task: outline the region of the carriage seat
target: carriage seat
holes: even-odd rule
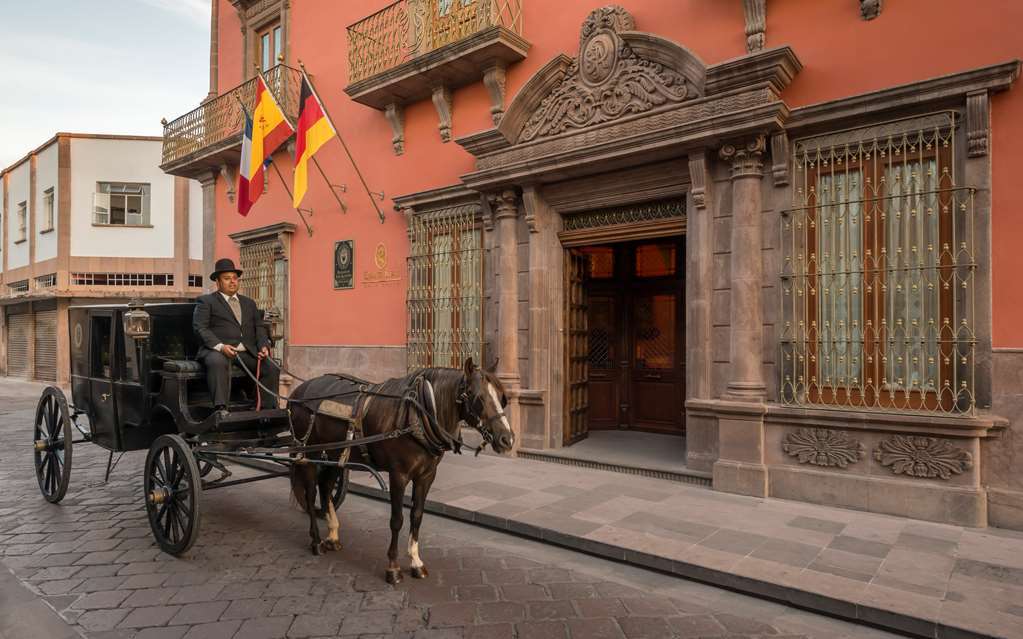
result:
[[[164,360],[162,370],[168,373],[174,373],[178,378],[185,379],[190,379],[201,378],[205,376],[205,370],[202,362],[195,360]],[[232,377],[246,377],[245,373],[240,367],[231,366]]]

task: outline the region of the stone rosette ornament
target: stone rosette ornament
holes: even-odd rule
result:
[[[971,453],[961,448],[951,445],[948,441],[931,437],[896,435],[880,442],[874,452],[874,457],[882,466],[889,467],[894,474],[903,474],[920,478],[938,478],[948,481],[952,475],[959,474],[974,467]]]
[[[844,468],[862,459],[866,453],[864,445],[841,431],[821,428],[802,428],[787,435],[782,446],[785,453],[798,459],[799,463],[828,467]]]

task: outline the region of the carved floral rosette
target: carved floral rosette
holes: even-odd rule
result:
[[[922,478],[940,478],[947,481],[954,474],[959,474],[972,468],[973,462],[971,453],[961,448],[953,446],[948,441],[930,437],[896,435],[880,442],[874,452],[874,457],[882,466],[889,467],[894,474],[902,474]]]
[[[678,103],[690,96],[690,87],[683,75],[659,63],[640,57],[618,34],[622,31],[631,31],[634,27],[633,17],[620,6],[613,5],[593,10],[581,28],[579,55],[568,68],[564,79],[544,100],[525,125],[520,136],[521,142],[559,134],[571,129],[581,129],[632,114],[642,113],[664,105]]]
[[[866,452],[863,444],[851,438],[843,432],[824,428],[803,428],[787,434],[782,446],[785,453],[798,459],[800,463],[820,466],[845,468],[863,458]]]

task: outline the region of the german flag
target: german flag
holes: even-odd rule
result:
[[[303,73],[299,103],[300,110],[297,124],[293,197],[293,206],[297,210],[308,188],[308,164],[313,155],[327,142],[337,134],[307,76]]]
[[[287,119],[272,92],[266,84],[261,73],[257,78],[255,105],[252,115],[252,133],[250,146],[247,153],[243,153],[242,161],[243,169],[241,173],[248,175],[249,206],[255,203],[263,191],[263,173],[266,165],[277,148],[289,138],[295,130]]]

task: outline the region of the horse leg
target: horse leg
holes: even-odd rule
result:
[[[416,479],[413,483],[412,498],[413,502],[410,517],[410,530],[408,542],[408,553],[410,561],[410,573],[413,578],[422,579],[428,577],[428,572],[419,555],[419,533],[425,506],[426,497],[435,478],[436,466],[427,473]]]
[[[315,555],[319,555],[323,554],[324,550],[318,527],[316,509],[316,502],[317,480],[318,469],[315,465],[307,464],[304,465],[305,485],[306,486],[305,495],[306,500],[304,506],[309,516],[310,522],[311,551]]]
[[[336,469],[328,468],[321,470],[319,484],[321,508],[324,513],[328,528],[327,538],[323,543],[324,548],[329,551],[336,551],[342,548],[339,536],[340,523],[332,501],[332,493],[340,474]]]
[[[408,480],[407,476],[392,471],[389,476],[391,511],[390,527],[391,531],[391,540],[388,552],[389,563],[386,572],[386,581],[390,584],[398,584],[402,578],[400,566],[397,560],[398,552],[398,540],[403,523],[403,499]]]

